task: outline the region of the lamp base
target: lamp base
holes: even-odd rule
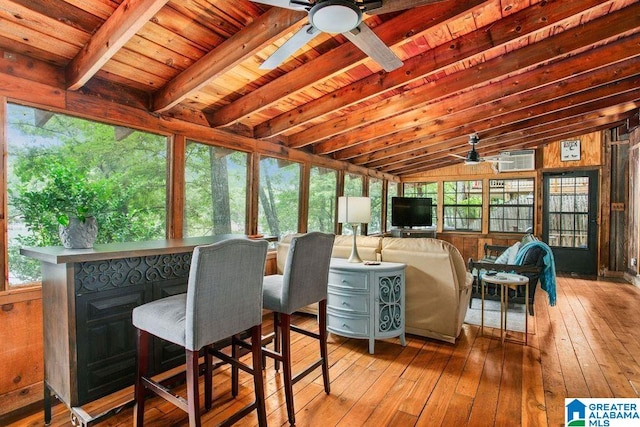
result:
[[[353,236],[353,240],[352,249],[348,262],[353,263],[361,263],[363,262],[359,255],[357,247],[356,239],[357,235],[357,229],[358,225],[356,224],[352,224]]]

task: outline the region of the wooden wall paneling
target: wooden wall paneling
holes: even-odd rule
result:
[[[620,141],[617,132],[605,132],[604,137],[604,145],[606,166],[603,170],[603,188],[609,191],[602,191],[601,216],[601,234],[600,243],[601,265],[603,269],[603,274],[610,275],[620,274],[625,271],[627,263],[627,249],[629,237],[626,231],[626,211],[628,196],[628,178],[629,145],[628,140]]]
[[[265,267],[265,275],[272,275],[277,273],[277,255],[276,251],[270,251],[267,253],[267,257]]]
[[[630,135],[629,166],[629,192],[627,216],[627,233],[629,237],[628,252],[628,261],[626,269],[633,281],[638,274],[638,270],[637,261],[640,257],[640,128],[636,128]],[[631,262],[634,258],[636,261],[636,266]]]
[[[562,141],[557,141],[547,144],[543,149],[543,163],[542,167],[547,169],[556,168],[571,168],[589,166],[599,166],[603,164],[602,143],[601,131],[583,135],[578,135],[574,138],[566,138],[565,140],[580,140],[580,160],[574,161],[561,161],[561,149]]]
[[[463,240],[462,244],[462,248],[458,247],[458,248],[462,255],[464,260],[471,258],[477,259],[478,248],[483,245],[479,243],[480,239],[475,236],[466,236]]]
[[[0,371],[0,416],[42,399],[42,385],[44,368],[43,345],[43,317],[41,289],[26,291],[22,290],[5,293],[0,296],[0,342],[0,359],[3,367]]]

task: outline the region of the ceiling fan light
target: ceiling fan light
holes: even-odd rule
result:
[[[356,4],[350,1],[344,0],[327,0],[317,3],[309,10],[309,20],[313,26],[323,32],[330,33],[342,33],[350,31],[358,26],[362,20],[362,13]]]

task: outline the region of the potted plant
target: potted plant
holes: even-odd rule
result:
[[[59,229],[59,236],[64,247],[77,249],[84,248],[92,248],[98,233],[98,226],[96,218],[83,206],[77,206],[76,212],[72,214],[63,213],[58,215]]]
[[[33,180],[18,189],[18,195],[15,199],[16,209],[23,215],[25,226],[33,232],[38,243],[46,245],[51,244],[51,236],[57,234],[65,248],[92,248],[98,232],[97,220],[94,215],[101,205],[99,198],[100,191],[99,186],[89,183],[77,168],[66,165],[56,164],[50,166],[48,173],[33,177]]]

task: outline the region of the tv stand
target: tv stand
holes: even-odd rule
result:
[[[398,228],[390,230],[392,237],[407,238],[436,238],[436,232],[435,228],[427,229],[423,229],[415,228],[417,229],[409,228]]]

